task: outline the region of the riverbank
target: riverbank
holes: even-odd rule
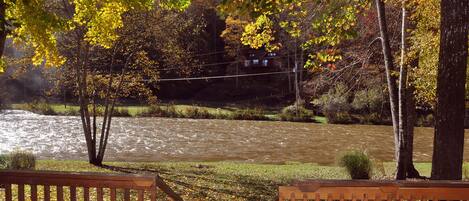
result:
[[[287,184],[293,180],[312,179],[350,179],[343,168],[335,166],[325,166],[309,163],[261,164],[238,162],[162,162],[140,163],[114,162],[105,162],[105,167],[96,167],[91,165],[84,161],[77,161],[39,160],[36,166],[37,170],[69,171],[76,172],[97,172],[149,174],[158,174],[178,193],[186,200],[247,200],[266,201],[275,200],[277,195],[277,189],[279,185]],[[387,163],[374,162],[373,179],[391,179],[393,174],[394,167],[394,163]],[[420,173],[426,176],[430,174],[430,163],[418,163],[416,166]]]
[[[180,118],[205,119],[254,120],[281,121],[306,122],[327,123],[327,118],[320,116],[315,116],[312,111],[302,108],[299,117],[291,113],[291,111],[280,108],[248,108],[232,106],[226,106],[218,107],[207,105],[207,106],[180,104],[162,104],[157,106],[139,105],[116,106],[114,116],[121,117],[157,117]],[[9,108],[12,109],[23,110],[45,115],[78,116],[79,114],[79,106],[75,105],[54,104],[44,103],[22,103],[18,104],[11,104]],[[104,111],[103,108],[98,108],[98,116]]]

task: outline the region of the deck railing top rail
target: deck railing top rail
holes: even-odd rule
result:
[[[326,200],[414,200],[469,200],[469,182],[457,181],[381,181],[359,180],[308,180],[304,181],[298,181],[289,186],[279,186],[279,201],[294,201],[313,200],[317,201]]]
[[[403,180],[399,181],[393,180],[302,180],[300,181],[296,181],[291,184],[294,186],[317,185],[319,185],[323,187],[344,186],[368,187],[385,186],[414,187],[458,187],[469,188],[469,181],[445,180]]]

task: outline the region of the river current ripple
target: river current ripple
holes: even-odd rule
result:
[[[256,121],[208,120],[162,118],[113,118],[112,127],[105,159],[109,161],[210,161],[233,160],[269,163],[279,163],[289,161],[311,162],[325,164],[335,163],[337,156],[348,150],[357,149],[365,150],[375,159],[386,161],[393,160],[393,144],[392,127],[388,126],[354,125],[342,125],[282,122]],[[0,113],[0,153],[6,153],[15,150],[27,150],[33,152],[41,159],[66,159],[87,160],[85,141],[79,117],[59,116],[46,116],[18,110],[8,110]],[[417,161],[430,161],[431,157],[433,138],[433,128],[416,128],[414,156]],[[468,148],[466,151],[465,157],[469,156]]]

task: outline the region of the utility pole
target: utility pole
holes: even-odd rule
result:
[[[239,51],[240,50],[239,45],[237,45],[237,49],[236,64],[236,75],[240,75],[239,74],[239,63],[240,61],[239,54],[240,56]],[[238,76],[235,79],[235,84],[237,90],[239,86],[239,83]]]
[[[295,41],[295,61],[294,65],[295,81],[295,96],[296,94],[295,100],[296,110],[296,114],[298,117],[299,105],[300,96],[299,91],[298,73],[298,66],[297,47],[297,41]]]
[[[304,51],[302,47],[301,50],[300,60],[299,64],[300,66],[298,70],[299,70],[299,83],[300,85],[303,81],[303,75],[304,59]],[[301,95],[302,87],[303,86],[299,85],[299,101],[301,101]]]
[[[288,92],[291,92],[292,90],[291,75],[291,73],[289,73],[287,74],[288,78]],[[290,61],[290,53],[288,50],[287,57],[287,70],[289,71],[291,70]]]

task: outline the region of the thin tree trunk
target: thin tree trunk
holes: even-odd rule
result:
[[[405,136],[408,135],[408,131],[407,101],[407,92],[406,94],[407,86],[407,65],[405,64],[406,44],[406,14],[405,1],[402,2],[401,37],[401,56],[400,67],[398,95],[399,97],[398,103],[399,109],[398,108],[399,116],[399,144],[398,142],[399,150],[399,156],[397,162],[397,172],[396,179],[406,179],[408,156]]]
[[[101,136],[102,145],[100,142],[100,146],[98,151],[97,160],[97,165],[101,165],[104,158],[104,156],[110,132],[112,117],[114,110],[118,93],[119,93],[123,83],[124,82],[125,72],[126,69],[129,64],[130,60],[133,55],[133,53],[132,53],[127,58],[123,68],[122,67],[121,76],[119,82],[114,94],[108,94],[109,96],[105,99],[109,100],[112,99],[112,101],[111,106],[109,111],[107,111],[104,118],[107,119],[107,125],[102,124],[104,129]],[[109,105],[109,101],[106,107],[107,109]],[[116,96],[114,98],[110,97],[112,96]]]
[[[101,160],[101,164],[103,159],[99,159],[99,158],[104,158],[100,156],[105,154],[101,154],[101,150],[103,146],[104,142],[104,137],[106,134],[106,130],[108,124],[107,122],[110,117],[109,116],[109,103],[112,89],[113,77],[113,71],[115,59],[115,57],[117,49],[117,45],[115,45],[112,56],[109,71],[109,80],[106,92],[104,104],[105,108],[104,112],[102,125],[100,139],[98,157],[98,161]]]
[[[467,62],[468,56],[469,0],[441,0],[440,42],[439,61],[437,80],[437,96],[435,126],[434,143],[431,178],[437,180],[460,180],[462,177],[462,168],[464,145],[464,126],[465,104],[465,91]]]
[[[386,76],[389,93],[391,115],[393,126],[393,130],[395,142],[395,156],[398,166],[396,174],[396,179],[405,179],[405,169],[402,169],[399,165],[402,158],[400,154],[400,148],[399,144],[400,140],[399,135],[399,122],[398,115],[399,117],[398,106],[398,88],[396,82],[396,78],[391,75],[394,70],[393,57],[391,51],[390,43],[387,28],[386,16],[385,9],[385,3],[381,0],[375,0],[376,8],[377,6],[378,18],[382,47],[385,65]]]
[[[85,89],[82,77],[86,75],[83,74],[82,68],[85,66],[81,64],[83,59],[82,56],[83,56],[81,48],[81,44],[79,44],[77,50],[78,48],[78,61],[76,64],[76,71],[77,85],[79,97],[80,111],[80,115],[81,119],[87,147],[88,153],[89,162],[92,163],[95,161],[95,155],[93,152],[94,147],[93,144],[91,136],[91,132],[86,116],[85,108],[87,108],[86,102],[85,101],[85,97],[84,93],[86,93],[86,89]]]

